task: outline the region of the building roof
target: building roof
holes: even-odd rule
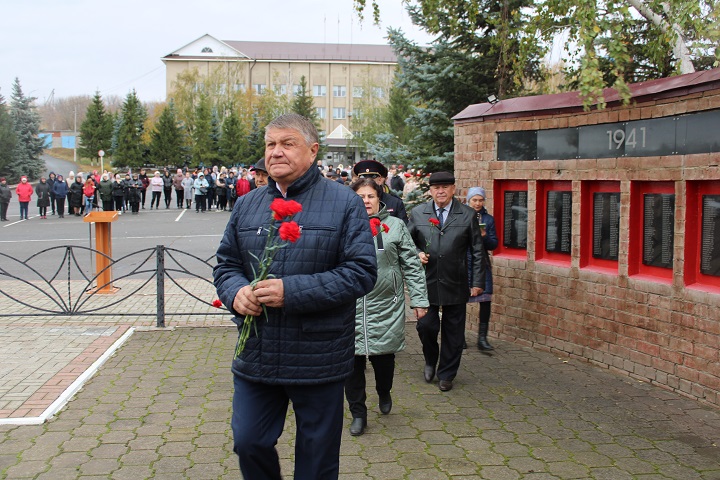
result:
[[[309,61],[346,61],[392,63],[397,63],[397,58],[390,45],[344,44],[299,43],[279,42],[223,41],[228,45],[251,58],[259,60],[286,60]]]
[[[482,121],[490,117],[494,119],[498,118],[521,117],[532,114],[541,115],[549,115],[563,112],[576,111],[582,111],[583,101],[578,91],[557,94],[512,98],[493,103],[472,104],[452,118],[456,122],[463,122],[471,120]],[[720,87],[720,68],[648,81],[629,85],[632,100],[639,102],[654,99],[681,96]],[[609,88],[603,90],[603,95],[607,104],[619,104],[621,99],[617,91]]]
[[[237,59],[271,61],[320,62],[343,62],[374,63],[393,64],[397,63],[397,58],[392,48],[388,45],[350,44],[274,42],[239,41],[228,40],[222,41],[207,34],[199,38],[165,56],[162,60],[222,60]]]

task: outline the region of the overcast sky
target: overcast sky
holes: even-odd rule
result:
[[[114,95],[124,97],[133,87],[142,101],[165,100],[165,69],[161,58],[207,33],[220,40],[268,41],[328,43],[384,44],[387,26],[399,28],[411,39],[425,46],[432,38],[412,25],[400,0],[380,0],[382,23],[380,28],[372,24],[372,12],[368,11],[362,24],[354,13],[352,0],[73,0],[11,0],[2,2],[3,26],[0,30],[0,92],[9,103],[13,79],[18,76],[24,94],[37,97],[39,104],[47,101],[54,90],[55,99],[77,95],[92,95],[98,89],[103,96]]]

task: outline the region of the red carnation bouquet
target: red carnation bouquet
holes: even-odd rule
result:
[[[377,218],[375,217],[370,219],[370,226],[373,237],[377,236],[380,230],[379,231],[380,227],[385,233],[389,232],[389,227],[387,224],[381,223],[381,221]]]
[[[291,218],[302,210],[301,204],[295,201],[278,198],[269,205],[272,213],[267,231],[266,243],[260,258],[251,253],[249,254],[258,261],[258,270],[253,267],[254,279],[250,285],[254,288],[257,283],[270,277],[269,270],[276,253],[290,242],[294,243],[301,237],[300,226]],[[250,333],[250,328],[254,327],[257,336],[257,326],[255,322],[256,317],[248,314],[244,320],[236,348],[235,358],[239,357],[243,351]],[[267,319],[267,312],[263,304],[263,309]],[[279,226],[275,225],[277,221],[281,222]]]

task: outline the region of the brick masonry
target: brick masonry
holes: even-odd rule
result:
[[[685,284],[684,271],[686,190],[689,181],[720,179],[720,153],[652,157],[527,161],[496,161],[496,133],[502,131],[561,128],[631,120],[656,118],[720,108],[720,81],[711,86],[698,89],[680,89],[675,93],[637,98],[627,107],[616,103],[601,111],[567,108],[543,115],[527,112],[501,118],[488,116],[455,121],[455,174],[458,179],[458,194],[464,196],[469,186],[482,185],[487,191],[487,209],[493,214],[494,190],[498,181],[513,179],[528,181],[528,234],[527,257],[522,259],[494,256],[493,263],[495,290],[490,333],[500,338],[578,358],[711,404],[720,405],[720,290],[688,288]],[[630,214],[631,183],[638,181],[672,181],[675,187],[675,226],[673,276],[664,283],[629,274]],[[618,273],[610,274],[580,267],[580,218],[581,184],[588,180],[620,181],[621,210]],[[569,265],[562,266],[536,259],[536,183],[544,180],[572,181],[573,199],[572,248]],[[468,328],[477,329],[478,307],[472,304],[468,310]]]

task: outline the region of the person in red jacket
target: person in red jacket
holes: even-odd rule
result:
[[[240,174],[236,182],[235,189],[236,187],[237,198],[239,198],[246,194],[250,192],[250,184],[248,180]]]
[[[21,176],[21,183],[17,185],[16,189],[16,193],[20,204],[20,219],[28,219],[28,206],[32,196],[33,192],[33,187],[29,184],[26,176]]]

